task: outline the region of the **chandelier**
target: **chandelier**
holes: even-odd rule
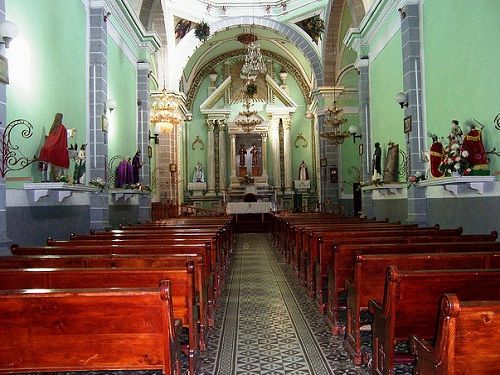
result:
[[[335,100],[332,107],[327,108],[327,115],[324,121],[324,126],[333,129],[330,131],[324,132],[320,134],[322,138],[325,138],[329,140],[334,144],[338,145],[343,143],[345,139],[350,136],[350,132],[342,130],[342,125],[347,123],[347,119],[342,117],[343,109],[337,105]]]
[[[172,131],[173,127],[179,125],[183,120],[177,112],[178,105],[175,99],[164,91],[160,93],[151,94],[153,101],[151,111],[151,122],[155,127],[155,133],[169,133]]]
[[[250,111],[250,107],[253,105],[251,102],[249,97],[247,97],[244,106],[247,110],[239,112],[238,117],[235,121],[235,124],[241,127],[243,131],[248,133],[254,130],[257,125],[261,124],[262,120],[256,116],[257,112],[255,111]]]
[[[247,46],[247,52],[245,56],[245,61],[243,66],[241,70],[241,75],[246,78],[247,81],[254,81],[259,73],[264,74],[267,72],[267,69],[261,53],[259,44],[257,42],[257,36],[253,34],[243,34],[238,37],[239,41],[243,43]]]

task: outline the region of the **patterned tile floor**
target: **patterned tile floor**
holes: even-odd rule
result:
[[[229,375],[234,374],[336,374],[365,374],[365,369],[354,367],[343,349],[341,340],[329,333],[322,316],[318,315],[315,304],[307,298],[306,294],[286,265],[282,264],[275,255],[270,242],[264,234],[241,234],[238,238],[238,243],[217,312],[216,325],[211,332],[207,351],[200,354],[199,374]]]

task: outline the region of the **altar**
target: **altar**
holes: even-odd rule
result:
[[[236,221],[238,221],[238,214],[261,214],[261,221],[264,222],[264,214],[271,212],[271,202],[228,202],[226,208],[226,214],[231,215],[233,214],[236,215]]]

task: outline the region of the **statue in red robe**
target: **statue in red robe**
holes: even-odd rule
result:
[[[442,144],[438,140],[437,135],[432,134],[432,140],[433,142],[430,148],[430,165],[431,175],[434,177],[442,177],[443,173],[438,169],[441,163],[444,156],[444,148]]]
[[[43,180],[49,182],[52,166],[66,169],[69,168],[69,156],[67,140],[67,131],[62,122],[63,115],[60,113],[56,113],[54,120],[49,133],[45,140],[44,144],[41,149],[39,157],[39,160],[47,164],[44,170]]]
[[[461,149],[462,156],[466,158],[470,166],[474,170],[488,170],[488,162],[482,140],[482,136],[481,131],[475,128],[475,125],[471,124],[470,126],[471,128],[469,132],[464,138],[463,143]],[[464,155],[464,151],[466,152]]]

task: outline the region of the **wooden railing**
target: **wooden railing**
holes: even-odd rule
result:
[[[159,220],[164,219],[169,217],[190,216],[221,216],[226,213],[223,211],[206,209],[195,206],[185,205],[178,205],[169,203],[159,202],[152,202],[151,209],[151,220]]]

